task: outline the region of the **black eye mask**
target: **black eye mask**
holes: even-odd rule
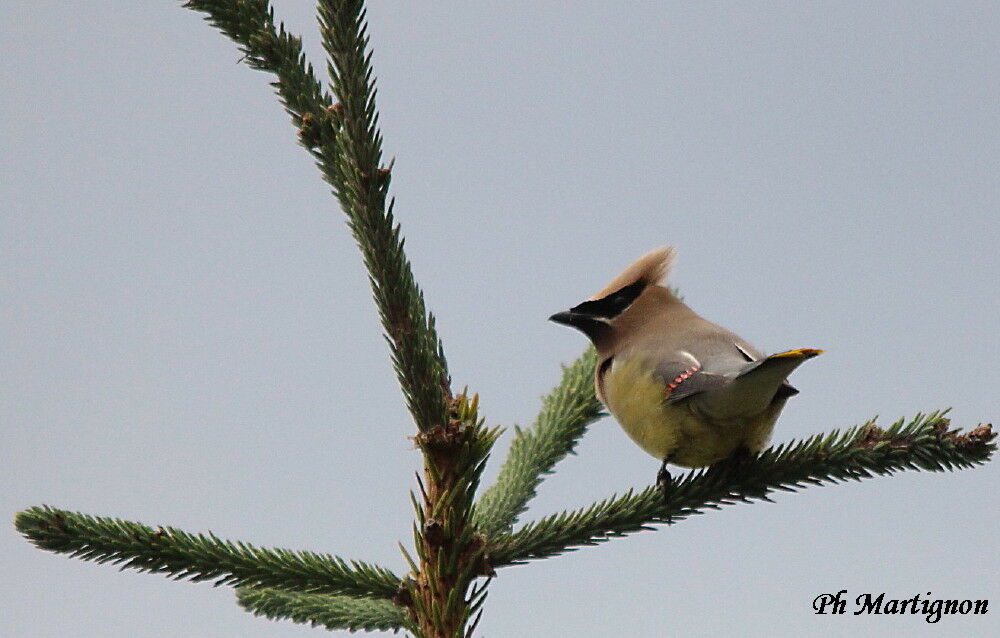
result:
[[[572,308],[570,312],[611,319],[617,316],[633,303],[646,287],[645,281],[638,281],[614,292],[602,298],[584,302]]]

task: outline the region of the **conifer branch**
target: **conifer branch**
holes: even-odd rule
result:
[[[170,527],[153,527],[113,518],[99,517],[42,506],[20,511],[15,518],[15,526],[30,542],[42,549],[100,563],[110,563],[142,572],[167,574],[177,580],[185,579],[194,582],[214,580],[216,585],[276,587],[301,592],[388,598],[396,597],[400,584],[399,578],[386,569],[358,561],[350,561],[328,554],[257,547],[247,543],[224,541],[211,534],[192,534]]]
[[[948,430],[948,420],[941,411],[927,415],[919,414],[908,423],[901,419],[884,431],[872,422],[840,432],[836,431],[797,442],[793,441],[766,450],[755,459],[742,462],[739,466],[726,462],[674,478],[667,503],[657,487],[609,498],[583,509],[552,515],[528,524],[512,534],[496,540],[490,550],[491,564],[499,567],[551,556],[638,531],[652,530],[656,524],[675,522],[708,509],[719,509],[721,505],[769,499],[768,494],[774,490],[793,491],[812,485],[822,485],[892,474],[906,469],[936,471],[968,468],[985,463],[996,449],[995,434],[989,425],[982,425],[964,434]]]
[[[305,116],[316,118],[333,105],[333,99],[323,89],[302,51],[302,38],[286,32],[283,23],[276,23],[269,0],[190,0],[184,3],[184,7],[208,14],[205,19],[238,44],[244,60],[251,68],[275,74],[276,80],[272,85],[296,127],[301,127]]]
[[[391,201],[386,205],[391,170],[381,165],[382,143],[375,102],[376,93],[362,0],[319,0],[319,13],[323,43],[329,57],[328,69],[339,104],[340,129],[334,140],[322,142],[320,164],[327,181],[332,185],[349,220],[349,225],[361,249],[392,355],[393,363],[410,411],[421,432],[446,422],[451,396],[450,381],[442,347],[436,333],[434,318],[426,309],[423,295],[416,283],[404,251],[399,225],[394,221]]]
[[[597,351],[589,347],[576,361],[564,367],[561,381],[543,400],[542,408],[532,426],[523,430],[515,427],[515,435],[496,482],[484,492],[476,505],[474,520],[479,529],[489,536],[508,530],[526,509],[527,502],[535,496],[537,487],[558,461],[573,453],[575,445],[586,432],[588,426],[603,415],[602,408],[593,391],[593,377]]]
[[[323,627],[329,630],[397,631],[410,626],[405,609],[385,600],[321,594],[307,594],[271,588],[240,587],[236,589],[238,604],[253,614],[273,620],[286,619],[296,623]]]
[[[325,180],[332,186],[360,248],[391,352],[393,364],[409,409],[420,431],[445,422],[451,393],[446,361],[432,315],[427,311],[422,292],[416,284],[388,198],[390,167],[382,166],[382,142],[375,103],[375,86],[362,0],[322,0],[318,5],[323,44],[329,56],[328,67],[337,104],[325,93],[302,54],[300,38],[287,34],[282,23],[276,24],[268,0],[190,0],[185,6],[208,14],[208,20],[240,45],[249,66],[276,74],[275,89],[299,130],[299,139],[316,160]]]
[[[415,615],[416,635],[422,638],[453,638],[467,635],[485,598],[487,585],[473,586],[475,579],[493,574],[486,558],[486,537],[471,524],[471,514],[476,490],[489,453],[500,429],[487,427],[478,415],[478,395],[468,397],[464,391],[454,397],[447,424],[419,433],[414,439],[424,453],[424,473],[420,483],[420,499],[412,498],[416,515],[414,538],[417,563],[408,558],[414,568],[413,580],[408,580],[408,605]]]

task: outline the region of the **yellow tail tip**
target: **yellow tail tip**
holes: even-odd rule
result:
[[[798,348],[771,355],[767,358],[798,358],[807,359],[819,355],[825,351],[821,349],[809,348]]]

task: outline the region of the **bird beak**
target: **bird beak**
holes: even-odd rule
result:
[[[572,310],[557,313],[548,318],[551,321],[574,328],[582,332],[589,337],[592,341],[605,333],[610,329],[608,322],[591,314],[583,312],[578,312]]]
[[[582,315],[568,311],[556,313],[549,317],[549,320],[563,325],[574,326],[584,317]]]

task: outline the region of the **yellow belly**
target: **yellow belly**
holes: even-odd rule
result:
[[[640,357],[616,357],[603,379],[603,393],[606,406],[628,435],[638,446],[657,459],[669,458],[671,463],[687,467],[701,467],[727,458],[742,446],[755,453],[760,451],[768,440],[781,407],[780,403],[758,415],[724,422],[711,422],[696,415],[692,410],[688,401],[667,404],[664,383],[653,376],[650,369]]]

